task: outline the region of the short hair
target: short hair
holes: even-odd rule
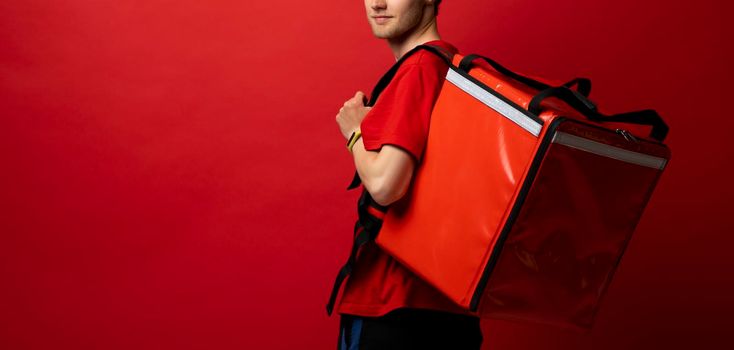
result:
[[[435,0],[434,7],[434,15],[437,16],[438,14],[439,6],[442,0]]]

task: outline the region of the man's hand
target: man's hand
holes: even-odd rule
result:
[[[368,151],[364,148],[363,139],[359,139],[354,146],[353,152],[356,168],[364,186],[377,203],[386,206],[402,197],[406,192],[411,180],[414,167],[414,161],[409,153],[401,148],[386,144],[378,151]],[[353,98],[346,101],[335,118],[343,135],[347,140],[355,130],[359,129],[362,121],[371,108],[364,106],[366,98],[364,94],[358,91]]]
[[[354,131],[359,129],[362,121],[371,108],[369,107],[365,107],[366,99],[365,95],[360,91],[358,91],[353,98],[346,101],[336,117],[336,121],[338,124],[341,132],[345,139],[348,139]]]

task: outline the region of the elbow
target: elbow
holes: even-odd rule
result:
[[[384,181],[374,181],[368,191],[375,202],[383,206],[388,206],[403,197],[407,191],[407,184],[401,184],[391,183]]]

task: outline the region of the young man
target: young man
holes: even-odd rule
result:
[[[345,287],[336,311],[342,316],[339,339],[340,349],[382,350],[397,349],[480,349],[482,340],[478,317],[462,309],[409,271],[371,242],[363,246]],[[364,106],[365,95],[360,92],[344,103],[336,118],[340,130],[345,139],[356,139],[351,148],[357,172],[365,189],[378,205],[387,206],[402,199],[409,188],[414,171],[420,162],[426,142],[431,112],[448,68],[445,62],[431,53],[421,50],[405,60],[390,83],[380,95],[372,108]],[[365,0],[368,21],[375,36],[386,40],[396,59],[420,44],[438,46],[451,53],[456,53],[456,48],[440,39],[437,29],[436,16],[440,0]]]

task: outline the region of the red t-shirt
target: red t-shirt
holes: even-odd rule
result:
[[[446,64],[432,53],[422,50],[405,60],[390,83],[381,94],[373,107],[361,123],[362,138],[366,150],[377,151],[384,145],[388,144],[403,148],[420,162],[426,142],[431,112],[439,93],[448,68]],[[336,308],[338,313],[365,316],[381,316],[392,310],[404,307],[439,310],[463,314],[472,314],[458,306],[449,299],[408,270],[377,246],[373,241],[363,246],[352,272],[348,278],[341,299]],[[425,43],[444,48],[456,54],[457,49],[444,41],[438,40]]]

